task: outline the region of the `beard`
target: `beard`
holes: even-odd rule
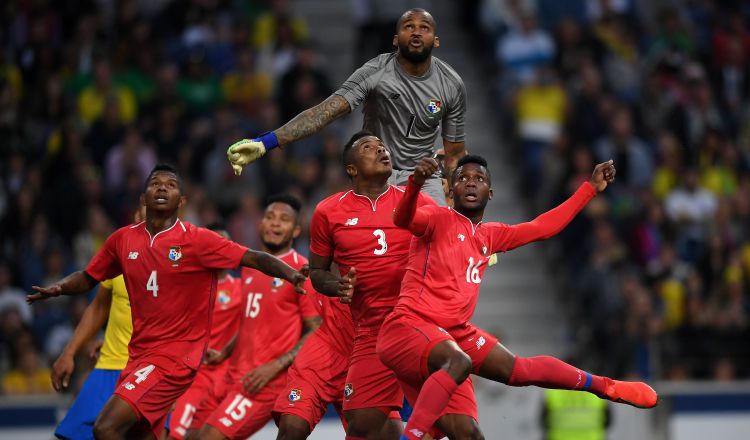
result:
[[[272,243],[264,241],[263,240],[263,244],[266,249],[267,249],[272,253],[277,253],[285,248],[290,245],[290,241],[286,241],[279,243]]]
[[[410,51],[408,42],[404,44],[399,43],[398,48],[399,54],[403,57],[409,61],[413,63],[419,63],[423,62],[428,59],[431,55],[432,47],[424,45],[421,51],[417,52]]]

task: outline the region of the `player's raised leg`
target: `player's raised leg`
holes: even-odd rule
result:
[[[404,431],[404,438],[421,440],[436,422],[447,406],[453,394],[468,377],[471,372],[472,366],[471,358],[463,352],[456,342],[450,339],[446,339],[431,348],[427,357],[427,365],[430,375],[424,383],[414,406],[414,411]],[[450,421],[456,423],[455,419]]]
[[[628,404],[640,408],[651,408],[657,405],[657,394],[650,386],[642,382],[629,382],[614,380],[607,377],[597,376],[577,368],[551,356],[539,356],[524,358],[513,354],[501,344],[497,343],[492,349],[480,368],[478,374],[483,377],[513,386],[526,386],[533,385],[545,388],[561,389],[591,392],[601,398],[615,402]]]

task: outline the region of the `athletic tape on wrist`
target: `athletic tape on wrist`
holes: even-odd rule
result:
[[[267,151],[268,151],[279,146],[279,143],[277,137],[274,132],[267,132],[260,135],[256,140],[262,142]]]

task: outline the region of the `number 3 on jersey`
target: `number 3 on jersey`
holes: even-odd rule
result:
[[[388,246],[386,240],[385,232],[380,229],[376,229],[378,230],[373,231],[373,235],[376,236],[379,247],[374,250],[374,255],[383,255],[387,252]]]
[[[153,296],[153,297],[157,297],[158,292],[159,288],[157,281],[157,271],[153,270],[150,275],[147,282],[146,289],[151,292],[152,292]]]

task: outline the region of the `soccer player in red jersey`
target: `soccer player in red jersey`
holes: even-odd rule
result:
[[[242,290],[244,297],[239,328],[236,336],[222,351],[218,359],[229,357],[229,368],[224,380],[215,387],[196,413],[197,418],[205,411],[209,414],[199,433],[200,439],[244,439],[261,429],[272,417],[272,411],[277,398],[287,385],[286,372],[309,335],[320,326],[321,319],[310,297],[298,294],[292,285],[278,278],[270,277],[258,271],[242,269]],[[259,229],[263,250],[276,256],[293,267],[300,268],[308,261],[292,248],[292,242],[301,232],[299,221],[301,203],[290,195],[279,195],[269,198]],[[313,290],[308,281],[305,285],[308,292]]]
[[[386,183],[391,171],[389,156],[379,139],[368,132],[359,132],[350,139],[344,150],[344,162],[354,183],[354,190],[335,194],[319,204],[314,213],[311,228],[311,264],[317,268],[313,285],[328,296],[315,292],[324,323],[307,341],[289,371],[286,392],[279,396],[274,411],[279,417],[279,440],[306,439],[323,416],[328,404],[333,404],[341,417],[344,406],[345,391],[350,403],[354,389],[364,394],[359,404],[367,404],[366,395],[378,393],[377,388],[368,393],[366,385],[359,386],[356,379],[347,377],[355,336],[352,312],[347,304],[351,302],[355,283],[359,288],[357,295],[357,316],[366,328],[377,329],[383,316],[371,315],[369,323],[363,319],[368,307],[378,313],[378,309],[390,310],[395,302],[395,296],[382,298],[368,297],[381,287],[383,293],[394,292],[392,285],[395,281],[380,282],[370,288],[363,287],[360,276],[354,268],[355,264],[363,267],[365,280],[373,281],[374,275],[401,278],[403,271],[394,271],[396,258],[405,257],[407,233],[390,238],[390,231],[394,230],[390,216],[395,203],[393,199],[403,193],[392,188]],[[385,403],[383,411],[376,410],[373,431],[395,438],[399,436],[402,429],[398,413],[390,409],[397,397],[392,397]],[[399,392],[392,376],[374,359],[378,368],[374,373],[386,376],[381,388],[398,397]],[[335,253],[338,266],[350,268],[339,277],[329,271]],[[366,406],[353,412],[367,415]],[[374,264],[373,271],[364,270]],[[359,356],[364,362],[365,353]],[[346,413],[351,419],[352,410]],[[342,420],[346,431],[346,421]]]
[[[175,403],[170,422],[170,439],[184,439],[193,422],[200,427],[205,421],[194,417],[199,404],[211,390],[215,382],[223,381],[228,367],[228,362],[213,362],[218,351],[224,347],[236,333],[239,325],[241,305],[243,299],[241,289],[241,280],[234,277],[226,271],[222,271],[218,275],[217,291],[216,295],[209,341],[206,357],[191,386]],[[231,239],[222,224],[212,224],[206,227],[227,239]]]
[[[614,180],[616,171],[611,160],[596,166],[589,182],[585,182],[568,200],[530,222],[513,225],[482,222],[485,207],[492,194],[487,163],[483,158],[470,155],[460,159],[450,179],[455,208],[417,207],[419,187],[438,168],[434,159],[423,159],[410,179],[404,197],[395,212],[394,223],[414,233],[407,272],[403,280],[399,302],[384,324],[378,340],[377,351],[382,361],[394,370],[400,379],[420,393],[402,438],[422,439],[450,403],[455,391],[472,373],[513,386],[533,385],[548,388],[588,391],[602,398],[643,408],[654,407],[657,402],[657,394],[646,383],[618,381],[587,373],[548,355],[526,358],[515,356],[493,337],[469,322],[476,306],[481,278],[492,253],[508,251],[532,242],[549,238],[561,231],[587,203]],[[483,438],[478,432],[466,438]]]
[[[306,277],[280,260],[266,253],[251,250],[223,238],[216,233],[178,220],[178,209],[186,203],[180,178],[172,167],[158,164],[149,175],[141,199],[146,208],[146,218],[144,222],[121,228],[111,235],[84,271],[78,271],[47,287],[32,286],[36,293],[28,296],[29,303],[59,295],[89,292],[101,280],[124,274],[132,312],[133,331],[129,346],[129,359],[114,393],[103,408],[94,425],[94,436],[99,439],[158,438],[163,432],[165,420],[173,403],[192,383],[207,345],[218,271],[240,265],[254,268],[289,281],[302,293]]]
[[[322,324],[307,340],[289,369],[286,387],[276,400],[273,413],[279,425],[278,440],[302,440],[307,438],[324,415],[328,404],[333,404],[340,416],[343,417],[343,393],[354,337],[354,326],[348,305],[342,303],[336,299],[325,296],[315,291],[308,290],[308,295],[314,302],[323,320]],[[340,288],[339,292],[340,296],[345,296],[348,289]]]
[[[380,362],[375,351],[375,343],[383,321],[397,302],[400,285],[405,270],[411,234],[393,224],[392,212],[404,196],[404,189],[387,184],[392,168],[389,153],[380,139],[368,132],[359,132],[353,136],[345,146],[343,155],[346,172],[353,182],[353,190],[333,195],[320,203],[314,212],[311,227],[311,281],[318,292],[328,296],[344,296],[346,301],[351,301],[351,311],[355,326],[355,340],[344,390],[344,412],[347,425],[347,439],[368,438],[381,438],[389,414],[402,406],[403,393],[393,372]],[[421,206],[436,204],[427,196],[420,194],[415,202]],[[339,273],[335,274],[330,271],[332,261],[338,265]],[[401,432],[401,423],[396,419],[395,431]]]

